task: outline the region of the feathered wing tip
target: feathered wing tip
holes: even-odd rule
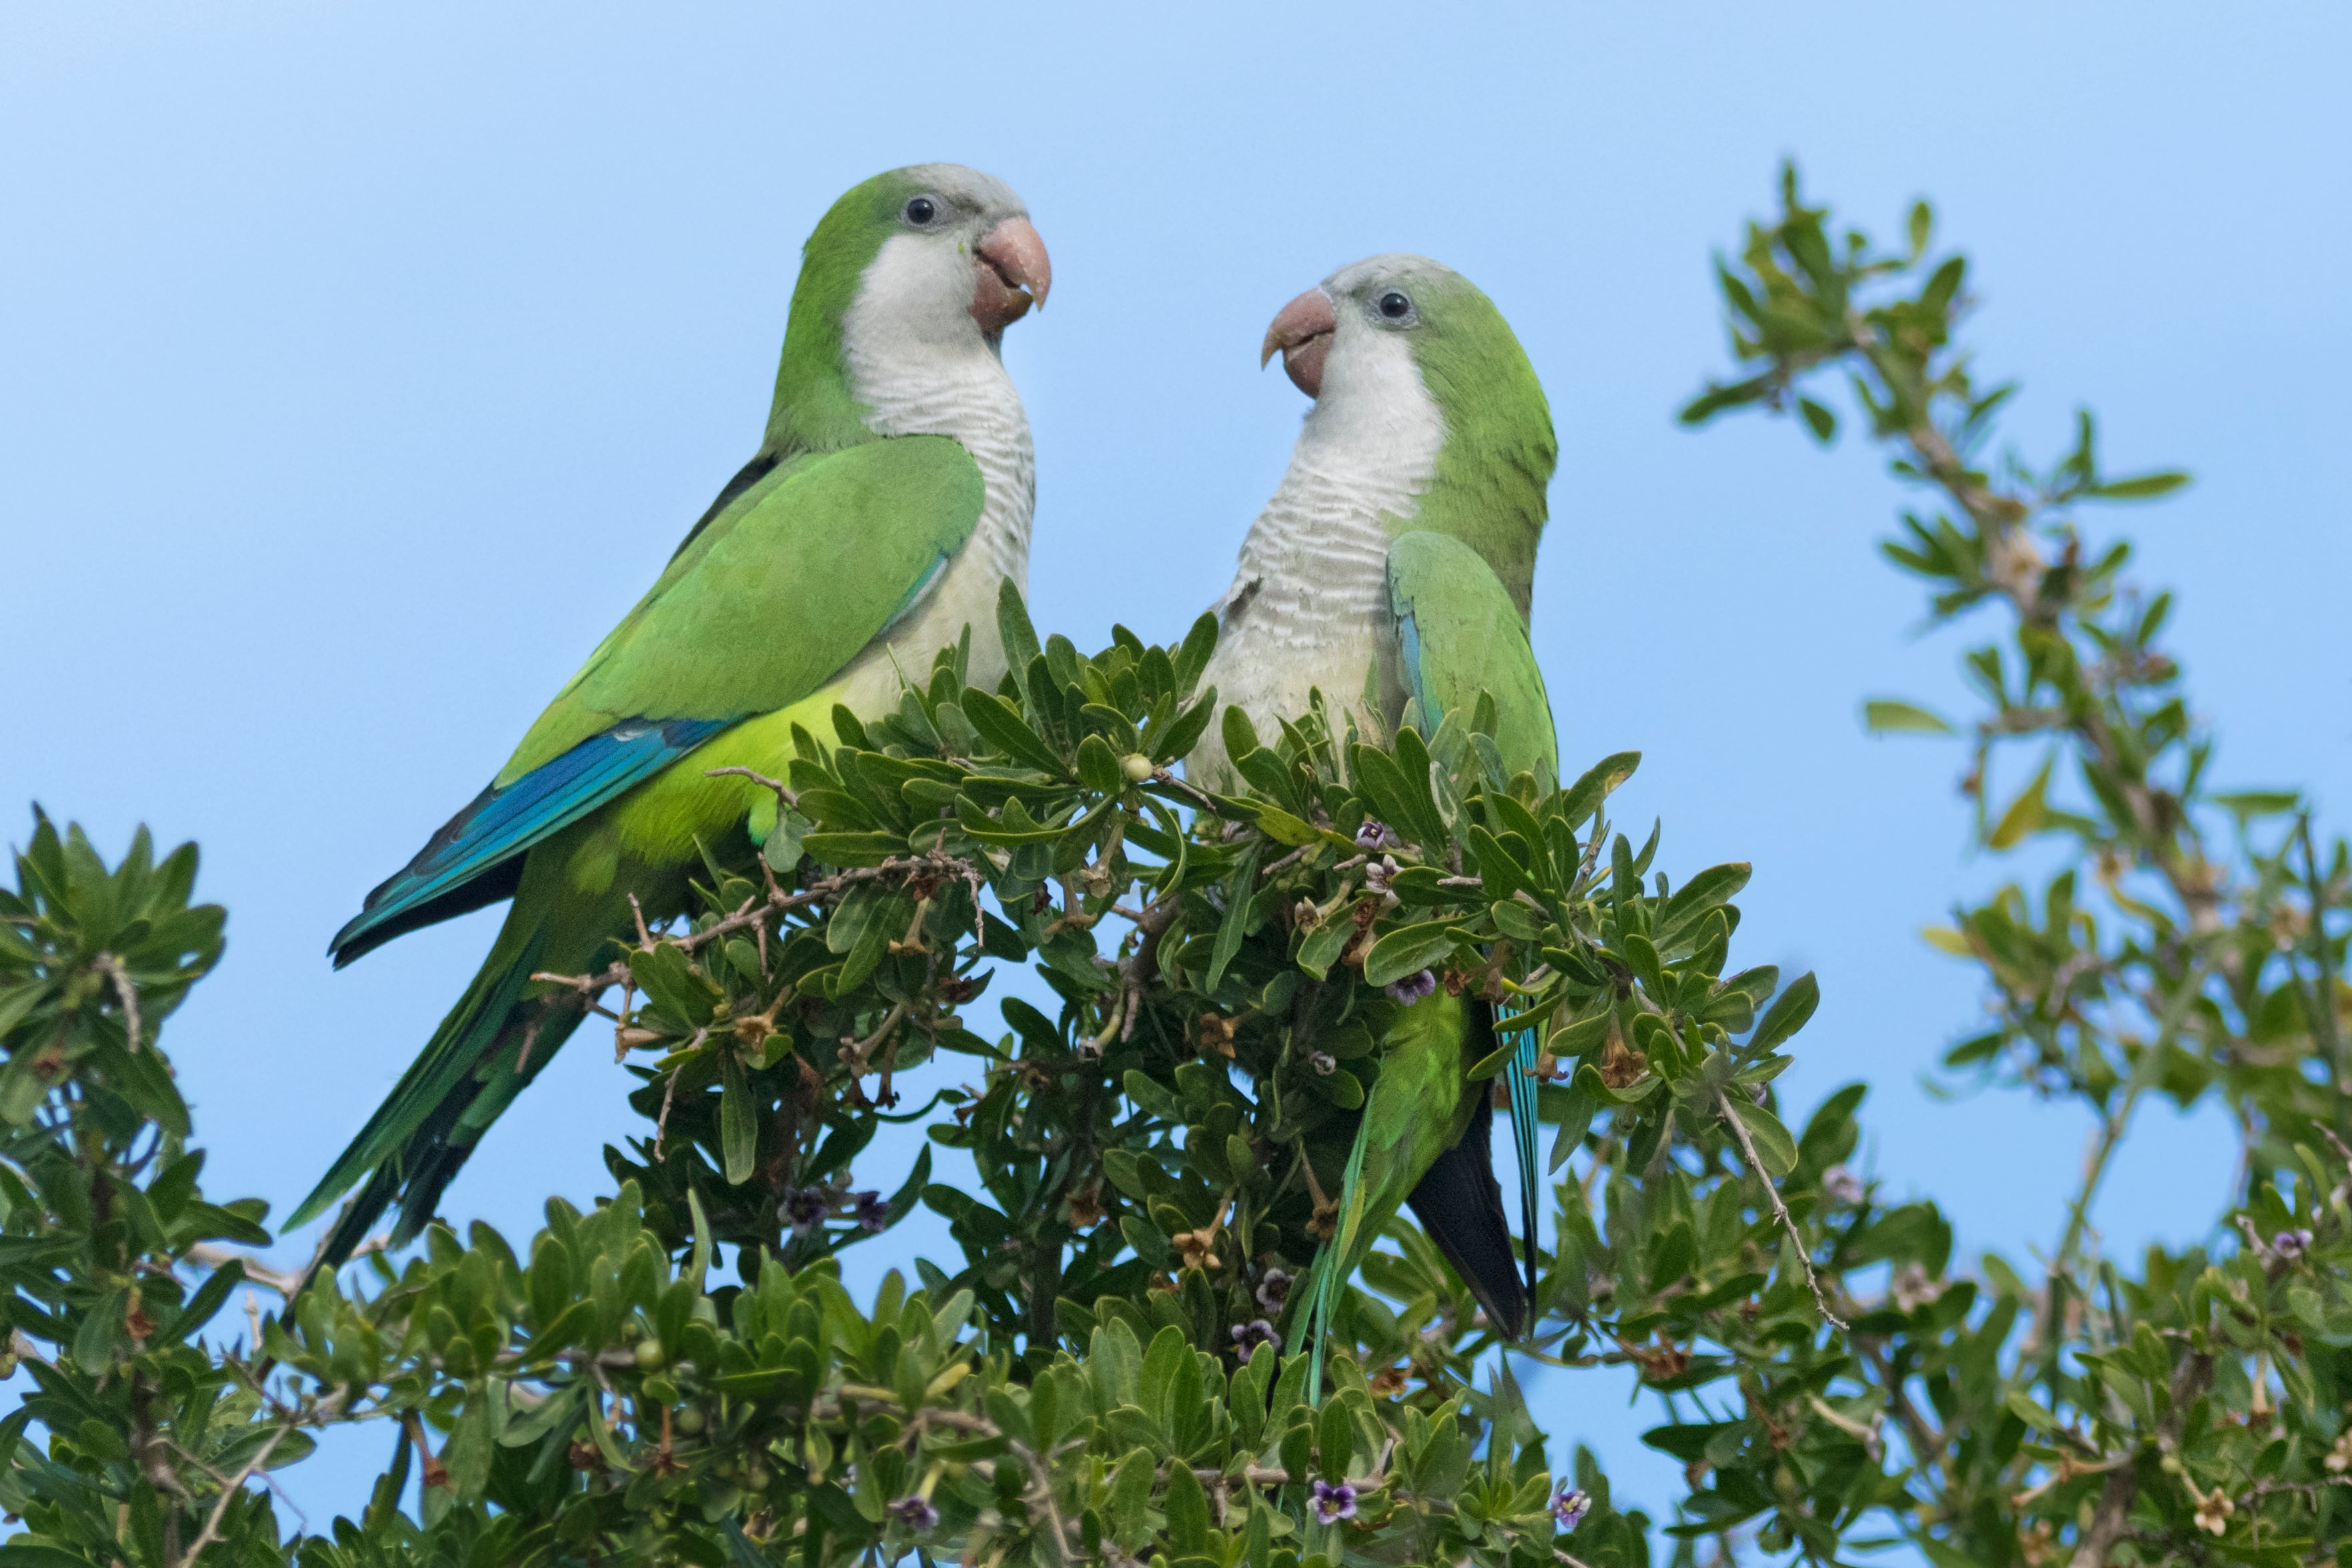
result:
[[[691,751],[736,721],[732,718],[633,720],[608,727],[506,785],[488,787],[435,833],[407,866],[367,894],[362,912],[337,932],[329,949],[337,968],[407,931],[470,911],[517,893],[525,852]]]
[[[1491,1100],[1482,1086],[1473,1086],[1479,1096],[1463,1137],[1431,1164],[1406,1200],[1426,1234],[1467,1284],[1490,1320],[1506,1339],[1517,1340],[1526,1329],[1529,1296],[1520,1279],[1491,1157]]]

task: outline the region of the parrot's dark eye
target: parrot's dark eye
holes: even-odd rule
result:
[[[908,222],[916,226],[927,226],[932,222],[938,214],[938,203],[932,198],[924,195],[909,199],[904,209],[904,215]]]
[[[1382,294],[1377,301],[1377,307],[1383,317],[1392,321],[1402,321],[1412,313],[1412,306],[1409,297],[1402,291],[1392,289]]]

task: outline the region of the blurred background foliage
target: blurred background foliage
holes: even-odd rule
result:
[[[1730,963],[1744,865],[1666,873],[1659,832],[1619,833],[1608,800],[1639,759],[1603,757],[1568,783],[1504,774],[1477,711],[1371,748],[1310,711],[1263,736],[1196,688],[1214,626],[1158,647],[1125,633],[1090,658],[1002,605],[1013,674],[980,691],[950,649],[887,720],[801,738],[760,858],[707,867],[700,915],[568,982],[604,997],[645,1130],[608,1157],[617,1192],[587,1214],[558,1200],[527,1246],[481,1226],[307,1282],[262,1265],[263,1205],[208,1202],[160,1026],[220,952],[222,911],[193,903],[194,850],[103,860],[40,816],[0,908],[0,1255],[9,1344],[35,1390],[0,1426],[1,1563],[788,1561],[1622,1563],[1790,1555],[1830,1563],[1903,1542],[1939,1564],[2333,1559],[2352,1453],[2336,1357],[2347,1339],[2343,983],[2347,863],[2292,792],[2215,789],[2210,742],[2159,641],[2170,596],[2135,586],[2125,544],[2084,535],[2085,508],[2161,495],[2179,475],[2103,476],[2091,426],[2046,469],[1995,451],[2004,387],[1977,388],[1955,337],[1970,296],[1922,205],[1892,251],[1803,205],[1793,174],[1720,278],[1740,374],[1691,402],[1687,422],[1759,406],[1833,440],[1832,377],[1921,499],[1885,552],[1930,588],[1930,616],[1991,624],[1967,660],[1982,711],[1952,719],[1888,697],[1865,709],[1878,729],[1961,737],[1979,844],[2048,868],[1927,932],[1982,974],[1991,1026],[1959,1032],[1951,1084],[2081,1098],[2099,1119],[2077,1192],[2052,1194],[2049,1254],[1963,1264],[1933,1203],[1886,1203],[1853,1168],[1864,1085],[1797,1115],[1772,1089],[1817,994],[1811,979]],[[1398,995],[1429,984],[1504,1004],[1539,1034],[1552,1222],[1519,1364],[1633,1366],[1663,1417],[1646,1441],[1685,1464],[1688,1492],[1657,1518],[1618,1507],[1594,1455],[1553,1463],[1487,1322],[1430,1242],[1402,1216],[1335,1316],[1326,1397],[1307,1402],[1305,1358],[1277,1354]],[[2110,1259],[2084,1216],[2145,1092],[2227,1102],[2243,1134],[2239,1185],[2213,1247]],[[288,1529],[268,1482],[330,1426],[373,1422],[390,1458],[362,1517]],[[946,1217],[961,1257],[910,1259],[863,1304],[840,1287],[837,1255],[887,1233],[919,1204]],[[978,1191],[858,1162],[886,1120],[972,1155]],[[1191,787],[1179,764],[1213,722],[1252,792],[1229,798]],[[1001,964],[1034,965],[1060,1009],[1004,1000],[1001,1031],[975,1015]],[[967,1058],[971,1081],[907,1103],[895,1081],[938,1056]]]

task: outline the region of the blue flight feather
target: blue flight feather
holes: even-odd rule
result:
[[[330,946],[339,967],[375,943],[368,939],[545,839],[654,773],[737,721],[730,718],[625,721],[586,740],[503,788],[488,788],[440,829],[408,865],[369,894],[361,913],[337,933]]]
[[[1423,646],[1414,615],[1408,609],[1397,616],[1401,659],[1409,692],[1419,710],[1421,730],[1426,735],[1434,735],[1444,716],[1436,710],[1428,688],[1427,673],[1423,658]]]
[[[1531,1319],[1535,1310],[1539,1205],[1537,1159],[1538,1102],[1538,1029],[1521,1025],[1510,1064],[1506,1069],[1515,1154],[1519,1175],[1526,1271]],[[1514,1016],[1497,1009],[1496,1023],[1496,1033],[1513,1033]]]

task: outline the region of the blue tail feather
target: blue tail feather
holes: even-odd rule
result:
[[[1519,1175],[1527,1286],[1531,1306],[1537,1291],[1539,1202],[1537,1157],[1538,1110],[1538,1029],[1522,1026],[1507,1074],[1515,1155]],[[1497,1010],[1496,1025],[1498,1033],[1512,1032],[1513,1016]]]

